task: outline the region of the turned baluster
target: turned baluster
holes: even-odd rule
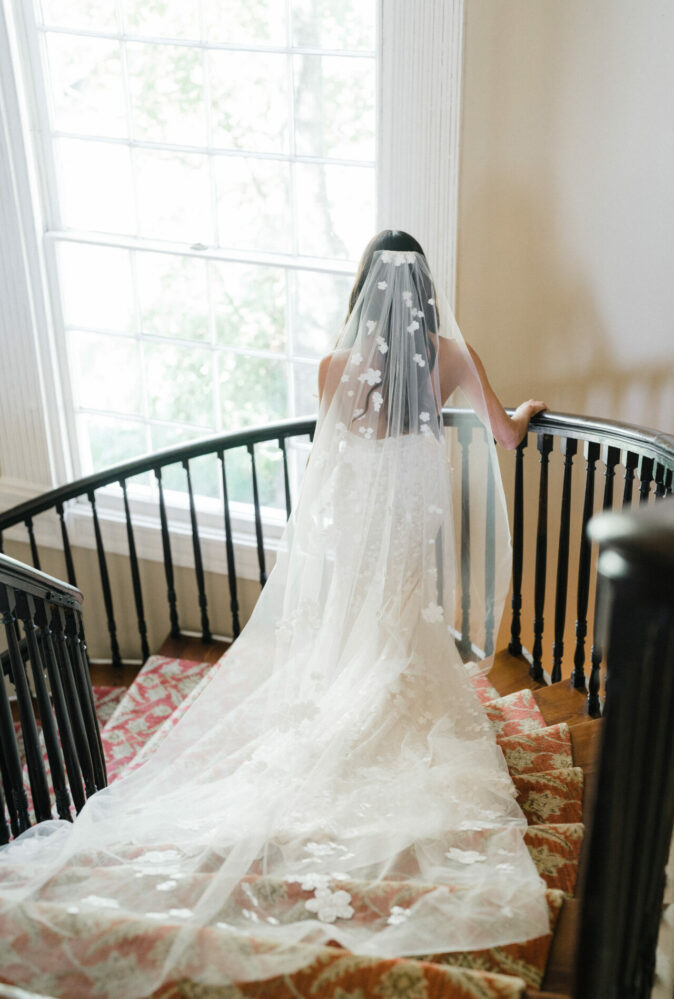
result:
[[[162,476],[162,469],[158,466],[154,471],[158,487],[163,558],[170,618],[170,635],[175,638],[180,636],[177,608],[177,602],[174,579],[174,574],[167,513],[164,496]]]
[[[575,689],[586,689],[584,668],[585,656],[585,641],[587,633],[587,613],[589,597],[591,544],[587,535],[586,526],[593,512],[595,468],[600,455],[600,444],[595,442],[588,442],[585,446],[586,472],[585,490],[580,543],[577,594],[576,644],[574,656],[574,669],[572,679]]]
[[[236,639],[240,632],[239,608],[237,590],[235,561],[230,512],[226,471],[225,453],[220,449],[218,456],[221,466],[221,473],[223,493],[225,537],[228,581],[230,596],[230,606],[232,618],[233,635]]]
[[[561,680],[561,667],[564,649],[564,634],[567,600],[571,495],[573,459],[577,451],[578,441],[573,438],[564,438],[561,443],[561,450],[564,457],[564,466],[557,569],[553,655],[553,666],[551,678],[553,683]]]
[[[122,489],[125,515],[128,548],[133,590],[139,633],[141,641],[141,651],[143,662],[149,658],[150,652],[147,637],[147,626],[144,613],[144,606],[138,561],[128,499],[127,484],[125,479],[121,479],[119,483]]]
[[[647,503],[653,478],[654,462],[653,458],[642,456],[639,462],[639,470],[638,472],[640,484],[639,491],[639,505]]]
[[[531,677],[538,682],[545,682],[542,664],[542,639],[544,628],[544,613],[547,555],[547,522],[548,498],[549,457],[553,444],[553,435],[539,433],[537,446],[540,453],[540,471],[535,565],[534,600],[534,642],[532,652],[533,661],[530,670]]]
[[[282,453],[283,466],[284,488],[286,512],[287,518],[289,518],[291,514],[291,496],[289,474],[286,442],[286,438],[279,438],[278,442],[278,446]]]
[[[469,450],[472,439],[473,426],[467,422],[461,422],[458,428],[458,438],[461,448],[461,629],[459,648],[464,657],[471,653],[472,645],[470,634],[470,484]]]
[[[56,510],[59,518],[68,581],[73,586],[77,586],[75,570],[74,565],[69,537],[65,520],[65,516],[63,503],[60,502],[56,504]]]
[[[587,702],[588,714],[593,717],[600,716],[601,708],[599,697],[600,681],[600,667],[602,659],[602,650],[598,638],[598,609],[595,601],[595,608],[593,634],[593,642],[590,654],[590,673],[588,681],[588,698]],[[605,466],[605,480],[602,507],[604,511],[612,509],[613,505],[615,474],[615,469],[620,460],[620,449],[613,446],[607,446],[603,451],[603,458]]]
[[[257,550],[259,569],[260,584],[263,588],[267,579],[261,514],[256,466],[255,453],[253,443],[246,446],[251,459],[251,467],[255,523]]]
[[[193,551],[198,594],[198,599],[201,615],[202,641],[208,644],[212,639],[207,608],[207,599],[205,589],[205,577],[203,567],[198,527],[189,460],[185,459],[182,463],[186,473],[188,492]]]
[[[485,531],[485,656],[491,656],[494,651],[494,629],[495,625],[494,612],[495,582],[495,483],[491,455],[488,450],[487,460],[486,520]],[[491,439],[491,433],[487,431],[487,443],[489,447]]]
[[[40,563],[39,555],[36,542],[34,530],[33,520],[30,516],[25,519],[25,524],[28,533],[32,559],[34,567],[38,570],[41,568]]]
[[[92,511],[96,547],[105,609],[110,640],[112,662],[115,667],[122,667],[122,662],[117,637],[117,633],[109,575],[97,510],[94,490],[90,489],[87,494]]]
[[[654,477],[655,483],[655,499],[659,501],[664,498],[666,494],[665,475],[665,468],[662,464],[658,462],[655,467]]]
[[[625,469],[623,496],[622,504],[623,508],[628,508],[631,506],[635,473],[639,459],[637,454],[626,450],[623,462]]]
[[[511,655],[522,655],[521,635],[522,582],[523,556],[524,514],[523,489],[523,464],[524,450],[529,442],[526,434],[516,451],[513,522],[512,565],[513,594],[512,599],[511,637],[508,648]]]

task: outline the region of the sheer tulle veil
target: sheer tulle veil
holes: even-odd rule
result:
[[[526,825],[500,750],[470,680],[470,671],[488,669],[489,661],[462,662],[456,639],[467,628],[476,650],[489,645],[509,583],[509,538],[501,480],[479,378],[448,303],[418,251],[377,251],[326,368],[317,430],[300,492],[275,564],[249,622],[231,649],[152,739],[128,774],[91,798],[73,824],[54,819],[33,828],[0,851],[0,978],[55,995],[137,997],[180,978],[211,985],[268,978],[306,965],[330,942],[360,954],[390,956],[483,948],[538,936],[549,927],[544,888],[522,839]],[[453,352],[467,407],[456,428],[443,422],[437,357],[445,348]]]

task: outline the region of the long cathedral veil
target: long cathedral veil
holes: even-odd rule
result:
[[[300,495],[265,589],[239,639],[147,747],[131,771],[91,798],[73,824],[58,820],[41,823],[0,851],[0,978],[54,995],[144,997],[165,983],[182,979],[211,984],[264,979],[305,966],[329,942],[359,954],[388,957],[483,948],[539,936],[549,928],[543,886],[523,841],[525,825],[504,760],[469,677],[479,665],[464,664],[456,646],[466,602],[457,600],[459,550],[452,507],[470,503],[471,585],[469,614],[476,645],[506,592],[509,542],[502,488],[479,380],[448,303],[440,298],[422,254],[386,250],[376,254],[327,368],[317,428]],[[439,351],[452,350],[468,404],[457,454],[456,432],[443,426],[438,368]],[[490,529],[481,528],[488,505],[492,512]],[[469,490],[459,482],[462,471],[470,476]]]

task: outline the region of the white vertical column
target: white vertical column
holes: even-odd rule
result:
[[[378,103],[378,228],[396,228],[411,232],[423,245],[433,271],[444,284],[453,306],[454,300],[456,265],[458,182],[463,32],[463,0],[379,0],[378,62],[379,66]]]
[[[9,5],[0,3],[0,506],[5,508],[53,486],[64,473],[63,467],[55,467],[54,452],[62,455],[56,382],[50,374],[53,359],[44,292],[46,286],[39,248],[39,234],[35,220],[35,191],[31,183],[20,108],[20,83],[16,49],[12,47],[12,25],[6,16],[11,13]]]

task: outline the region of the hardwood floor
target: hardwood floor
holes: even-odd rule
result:
[[[228,641],[213,640],[209,643],[204,643],[199,637],[183,635],[177,638],[167,637],[156,654],[200,662],[216,663],[228,649],[232,643]]]

